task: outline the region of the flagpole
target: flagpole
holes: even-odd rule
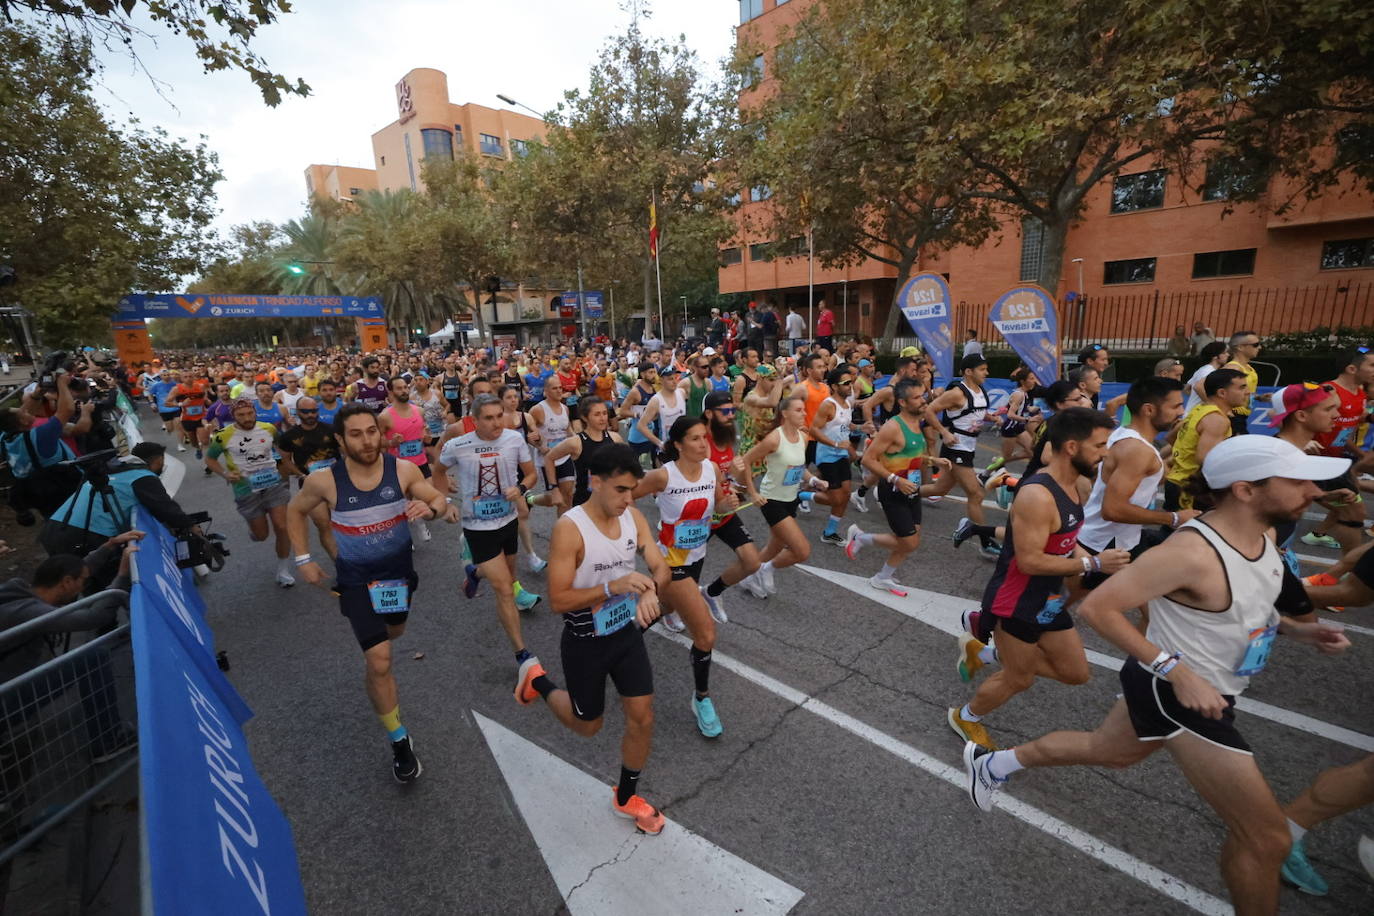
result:
[[[808,325],[806,338],[809,344],[814,344],[813,332],[814,324],[813,314],[814,310],[814,226],[810,226],[807,234],[808,244]]]

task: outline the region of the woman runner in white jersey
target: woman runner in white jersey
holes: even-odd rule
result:
[[[763,482],[758,485],[756,502],[770,529],[770,540],[760,555],[761,567],[740,583],[758,598],[766,598],[777,591],[773,571],[808,560],[810,553],[810,543],[795,519],[799,501],[798,492],[805,476],[806,452],[808,437],[805,421],[805,397],[798,394],[783,398],[778,411],[780,425],[754,445],[744,459],[746,467],[752,469],[761,464],[765,467]],[[824,481],[812,476],[808,482],[812,489],[824,491],[829,487]]]
[[[635,489],[634,498],[655,495],[660,517],[658,544],[671,571],[671,583],[660,592],[663,602],[685,625],[692,640],[690,654],[695,684],[692,706],[700,732],[707,738],[717,738],[723,731],[709,694],[711,654],[715,643],[715,624],[699,586],[713,514],[719,509],[728,512],[739,504],[718,466],[711,462],[706,419],[699,417],[679,417],[670,427],[664,451],[665,465],[648,473]]]

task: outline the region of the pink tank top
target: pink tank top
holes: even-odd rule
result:
[[[420,466],[427,465],[427,457],[424,450],[424,439],[425,429],[422,410],[412,405],[410,416],[401,416],[393,406],[387,406],[386,411],[390,418],[392,426],[391,431],[392,435],[398,434],[403,438],[398,447],[388,448],[392,455]]]

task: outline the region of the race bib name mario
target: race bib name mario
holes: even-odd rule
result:
[[[635,619],[637,603],[637,594],[633,592],[615,595],[600,604],[593,613],[594,635],[603,636],[619,631]]]
[[[404,580],[377,580],[368,584],[368,591],[374,612],[380,614],[391,614],[408,612],[408,600],[409,584]]]

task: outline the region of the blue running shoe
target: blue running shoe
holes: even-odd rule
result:
[[[532,609],[542,600],[541,596],[526,589],[521,589],[515,596],[515,605],[519,611],[526,611]]]
[[[698,700],[694,695],[692,699],[692,706],[699,729],[706,738],[714,738],[719,736],[723,730],[722,726],[716,714],[711,698],[707,697]]]
[[[1316,871],[1306,857],[1303,842],[1300,838],[1293,842],[1289,855],[1281,868],[1281,877],[1304,893],[1316,896],[1326,896],[1329,890],[1328,884]]]
[[[468,599],[472,599],[476,597],[479,592],[481,586],[481,582],[476,565],[469,564],[465,567],[466,579],[463,587],[464,593]]]

